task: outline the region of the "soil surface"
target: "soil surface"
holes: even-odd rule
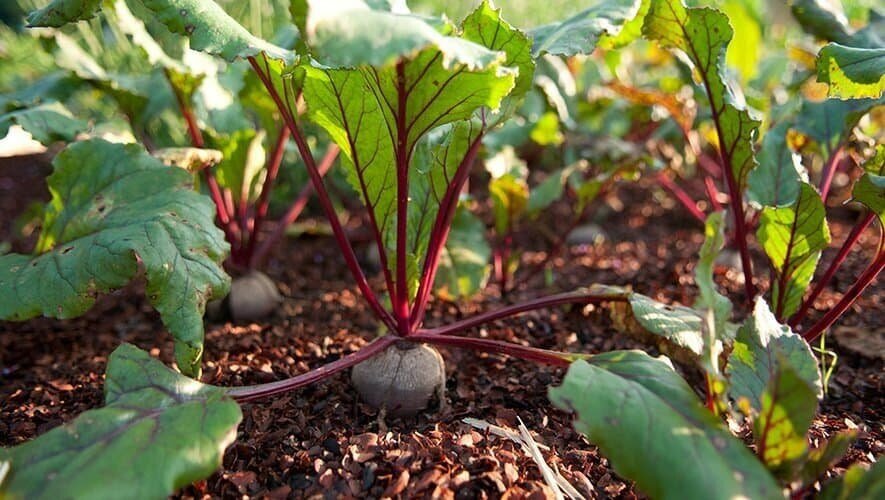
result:
[[[462,421],[467,417],[516,430],[520,418],[538,442],[548,446],[544,459],[588,497],[636,498],[632,484],[616,475],[605,458],[572,428],[572,417],[547,402],[547,388],[561,380],[562,371],[496,355],[442,349],[447,365],[446,404],[409,418],[379,420],[377,412],[358,401],[345,374],[271,400],[245,405],[237,440],[226,453],[223,468],[207,480],[181,490],[180,497],[345,497],[540,498],[553,497],[536,464],[513,442],[476,429]],[[93,309],[81,318],[65,321],[38,319],[20,323],[0,322],[0,445],[11,446],[29,440],[102,403],[103,374],[109,353],[122,342],[131,342],[171,365],[173,343],[143,295],[142,287],[136,284],[101,298]],[[203,381],[224,387],[280,380],[357,350],[376,334],[377,326],[329,237],[291,239],[278,247],[266,269],[286,298],[278,314],[264,322],[251,324],[207,323]],[[503,299],[492,285],[481,297],[458,304],[434,302],[425,324],[435,326],[518,300],[596,283],[626,285],[660,300],[690,304],[696,295],[693,273],[703,229],[647,182],[625,188],[592,215],[609,237],[594,246],[573,246],[553,262],[553,285],[545,286],[542,274]],[[827,474],[841,473],[852,462],[870,462],[885,451],[882,353],[857,348],[856,337],[883,336],[885,287],[879,280],[839,322],[826,345],[840,356],[811,433],[815,447],[844,428],[858,428],[862,434],[849,454]],[[545,348],[593,353],[624,348],[647,348],[616,333],[602,311],[573,307],[537,311],[475,329],[470,334]],[[0,240],[14,240],[16,250],[27,246],[11,222],[34,199],[46,199],[48,193],[31,188],[40,180],[22,173],[22,164],[0,163]],[[866,265],[878,235],[870,230],[833,283],[834,290],[845,290]],[[821,259],[828,264],[857,214],[841,209],[833,213],[833,246]],[[527,263],[543,257],[544,244],[529,226],[518,237],[529,249],[522,257]],[[719,269],[720,285],[736,299],[744,292],[735,270]],[[809,319],[813,319],[840,297],[839,292],[826,291]],[[555,228],[562,218],[555,213],[537,225]],[[850,332],[855,346],[841,344],[839,331]],[[687,368],[686,374],[699,388],[697,373]],[[756,266],[765,266],[763,255],[756,254]]]

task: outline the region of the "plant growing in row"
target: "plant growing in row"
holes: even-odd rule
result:
[[[642,355],[602,354],[592,359],[609,358],[603,366],[581,361],[573,363],[561,387],[550,390],[553,402],[577,413],[576,427],[613,460],[613,467],[655,498],[686,494],[703,497],[745,495],[756,498],[780,498],[787,491],[798,496],[810,491],[827,464],[844,454],[854,437],[849,434],[836,436],[820,449],[810,450],[806,435],[822,391],[817,362],[807,344],[823,333],[876,277],[884,264],[882,238],[871,263],[834,308],[798,336],[786,323],[813,303],[816,293],[802,300],[822,250],[829,241],[822,198],[790,161],[782,163],[771,161],[756,167],[753,140],[757,125],[722,78],[725,50],[733,35],[726,16],[710,8],[687,8],[678,0],[653,0],[642,33],[665,46],[682,51],[692,63],[712,105],[720,146],[720,157],[730,194],[742,206],[745,193],[763,206],[757,235],[773,266],[771,306],[756,296],[752,315],[740,326],[731,323],[732,303],[716,291],[712,265],[724,242],[724,216],[717,212],[707,218],[706,239],[695,274],[700,294],[693,307],[663,305],[639,294],[608,288],[609,293],[626,299],[626,304],[615,308],[612,316],[624,331],[639,331],[656,339],[663,351],[698,364],[707,376],[706,410],[695,400],[693,392],[666,363]],[[883,149],[880,145],[854,188],[853,197],[881,221],[883,188],[881,178]],[[856,470],[824,487],[823,496],[863,498],[881,486],[883,469],[878,465],[865,475]],[[730,414],[729,400],[752,427],[758,461],[721,438],[728,433],[713,415]],[[828,280],[866,225],[866,216],[852,232],[824,279]],[[762,145],[773,153],[775,140],[783,144],[785,127],[775,127]],[[665,459],[672,454],[698,457],[684,468]],[[675,439],[675,429],[691,429],[692,439]],[[839,124],[849,113],[829,117]],[[866,110],[869,102],[859,102],[854,109]],[[739,240],[746,254],[746,236]],[[745,276],[752,287],[751,272]]]

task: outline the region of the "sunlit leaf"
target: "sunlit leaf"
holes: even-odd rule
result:
[[[754,435],[758,453],[766,465],[771,469],[786,467],[804,457],[808,449],[808,440],[806,435],[817,409],[817,400],[815,387],[799,373],[789,360],[785,359],[780,353],[776,353],[777,359],[765,390],[762,394],[761,406],[758,410],[758,415],[754,420]]]
[[[694,305],[694,309],[712,309],[714,313],[716,330],[715,335],[716,339],[726,338],[726,324],[730,319],[732,308],[731,301],[717,290],[713,275],[715,261],[725,243],[725,225],[724,212],[714,212],[707,217],[705,225],[705,238],[704,243],[699,253],[699,258],[695,270],[695,279],[700,293],[697,301]]]
[[[439,34],[434,27],[418,18],[358,6],[358,10],[329,8],[317,15],[313,31],[308,14],[308,45],[316,48],[321,64],[356,66],[352,68],[307,67],[304,92],[310,118],[326,130],[341,148],[348,179],[371,212],[370,222],[391,258],[387,259],[391,274],[395,276],[396,220],[398,212],[396,202],[402,181],[407,180],[408,197],[411,201],[408,213],[408,265],[406,278],[411,291],[422,264],[421,259],[427,246],[429,230],[437,217],[439,208],[469,148],[479,137],[483,124],[473,116],[481,108],[495,109],[513,88],[517,72],[501,66],[507,55],[464,39]],[[494,15],[470,16],[471,22],[497,22]],[[383,36],[377,37],[379,27],[368,23],[368,18],[385,20]],[[348,50],[346,55],[330,49]],[[478,32],[485,32],[484,27],[473,27]]]
[[[729,67],[735,68],[739,71],[742,82],[746,83],[753,79],[758,72],[759,61],[764,49],[760,20],[755,17],[750,4],[743,0],[727,0],[722,6],[722,10],[728,17],[730,23],[734,30],[735,36],[733,42],[729,45],[726,55],[726,62]]]
[[[784,207],[765,207],[762,212],[757,237],[775,269],[771,301],[776,315],[780,318],[786,318],[793,314],[798,308],[813,276],[822,250],[828,246],[830,239],[824,204],[815,188],[806,183],[802,183],[798,197],[792,205]]]
[[[516,221],[522,217],[526,211],[529,198],[529,189],[524,179],[508,173],[502,176],[489,180],[489,195],[492,202],[496,234],[502,236],[513,230]]]
[[[542,146],[557,146],[563,143],[565,139],[563,134],[560,129],[559,124],[559,120],[557,114],[552,112],[546,112],[538,119],[530,133],[530,137],[533,141]]]
[[[262,171],[266,159],[263,143],[266,134],[250,129],[245,129],[226,136],[210,136],[207,144],[221,151],[223,158],[214,171],[220,186],[231,190],[235,201],[244,198],[248,200],[257,194],[256,184]]]
[[[752,117],[746,105],[726,83],[723,58],[734,33],[727,17],[719,11],[709,8],[686,8],[680,0],[652,0],[649,13],[646,17],[643,32],[644,36],[659,43],[666,48],[677,49],[686,55],[693,65],[698,78],[707,92],[719,141],[718,146],[726,168],[731,170],[738,190],[742,191],[748,175],[756,167],[753,146],[760,121]]]
[[[770,385],[781,363],[789,363],[800,378],[811,386],[816,397],[823,395],[821,378],[816,359],[804,339],[776,320],[764,300],[760,297],[756,301],[752,316],[748,318],[738,331],[726,370],[730,384],[730,394],[735,400],[746,398],[755,410],[763,407],[763,394]]]
[[[842,46],[836,43],[830,43],[819,52],[817,71],[818,81],[829,84],[828,96],[849,99],[870,97],[877,98],[881,96],[885,90],[885,47],[872,49]]]

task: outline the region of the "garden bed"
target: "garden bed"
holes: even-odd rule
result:
[[[572,416],[550,406],[546,387],[557,384],[563,371],[501,356],[454,349],[442,351],[447,362],[446,405],[411,418],[379,420],[377,413],[359,402],[345,375],[258,403],[246,404],[237,439],[225,456],[223,468],[209,479],[179,492],[183,496],[237,497],[242,495],[279,497],[319,495],[373,497],[388,495],[414,496],[539,498],[552,495],[535,464],[514,442],[477,430],[462,421],[468,417],[515,429],[520,418],[538,441],[550,447],[544,458],[585,494],[590,486],[602,497],[634,497],[634,488],[611,471],[607,461],[571,427]],[[29,440],[102,403],[103,375],[109,353],[123,341],[133,343],[172,365],[172,341],[136,284],[105,297],[84,317],[65,321],[37,319],[22,323],[0,323],[0,446],[11,446]],[[285,300],[278,315],[260,324],[208,324],[203,382],[224,386],[248,385],[286,378],[355,351],[375,335],[377,327],[330,237],[305,237],[284,241],[268,264],[268,274],[279,284]],[[459,306],[435,301],[427,317],[429,326],[446,323],[509,301],[596,283],[627,285],[658,300],[691,303],[695,293],[693,267],[704,236],[699,226],[677,207],[652,201],[652,185],[646,181],[619,191],[624,210],[610,211],[602,222],[609,239],[600,245],[573,247],[554,263],[555,287],[546,291],[539,276],[523,290],[503,299],[491,287],[484,296]],[[857,426],[864,432],[833,472],[855,462],[869,463],[885,451],[882,361],[880,352],[859,353],[839,343],[840,331],[882,336],[884,284],[876,281],[834,328],[828,344],[840,357],[811,430],[812,446],[847,428]],[[600,311],[574,307],[543,310],[487,325],[478,334],[543,348],[592,353],[642,346],[618,334]],[[1,220],[10,221],[32,198],[46,195],[22,190],[28,183],[19,161],[0,161]],[[870,232],[832,285],[839,290],[863,269],[877,243]],[[830,225],[834,242],[821,260],[827,263],[851,227],[853,212],[836,212]],[[720,283],[737,302],[743,292],[736,272],[719,272]],[[819,309],[835,302],[839,295],[826,291],[817,301]],[[536,238],[527,234],[523,248],[538,248]],[[12,225],[4,223],[0,240],[11,238]],[[700,377],[690,371],[686,375],[699,388]],[[530,251],[523,258],[530,260],[541,256]]]

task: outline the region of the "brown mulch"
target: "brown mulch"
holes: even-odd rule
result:
[[[461,420],[468,417],[515,429],[520,418],[539,442],[551,447],[544,457],[587,496],[636,498],[633,486],[613,472],[608,461],[571,427],[571,416],[552,407],[545,396],[548,386],[559,383],[563,371],[501,356],[455,350],[442,350],[447,362],[446,404],[442,412],[434,408],[415,417],[379,421],[377,413],[358,401],[345,375],[266,401],[246,405],[236,441],[226,453],[223,470],[179,493],[183,497],[343,497],[544,498],[552,495],[535,464],[514,443],[471,428]],[[21,323],[0,322],[0,445],[11,446],[33,438],[102,403],[102,380],[108,354],[121,342],[132,342],[170,364],[172,357],[171,340],[137,284],[103,297],[85,317],[64,321],[37,319]],[[227,387],[284,379],[358,349],[376,334],[377,324],[365,306],[330,238],[290,240],[278,248],[267,269],[286,299],[277,315],[259,324],[208,324],[203,381]],[[524,290],[502,299],[494,290],[475,300],[457,304],[436,302],[426,323],[435,326],[516,300],[595,283],[626,285],[660,300],[691,303],[695,295],[693,268],[702,239],[701,228],[677,206],[653,200],[649,185],[621,189],[622,210],[604,209],[597,213],[610,238],[600,245],[574,247],[554,262],[555,285],[546,291],[540,276]],[[841,349],[837,339],[827,344],[839,354],[839,361],[811,433],[814,446],[845,428],[860,428],[861,438],[830,473],[842,472],[850,463],[869,462],[883,453],[883,363],[878,354]],[[534,312],[476,329],[469,333],[546,348],[593,353],[642,346],[617,334],[600,310],[561,308]],[[836,326],[869,332],[882,331],[884,285],[876,282]],[[10,236],[13,226],[9,222],[25,205],[14,189],[20,174],[0,162],[1,236]],[[843,291],[866,264],[875,243],[872,230],[864,239],[861,252],[853,252],[833,286]],[[853,213],[840,210],[832,229],[835,247],[849,231]],[[742,295],[735,271],[723,271],[720,284],[736,299]],[[833,304],[840,294],[827,291],[818,301],[819,310]],[[522,235],[530,247],[538,247],[536,236]],[[822,260],[829,263],[836,250],[828,250]],[[526,252],[526,261],[541,257],[536,252]],[[756,255],[757,266],[765,265],[762,255]]]

